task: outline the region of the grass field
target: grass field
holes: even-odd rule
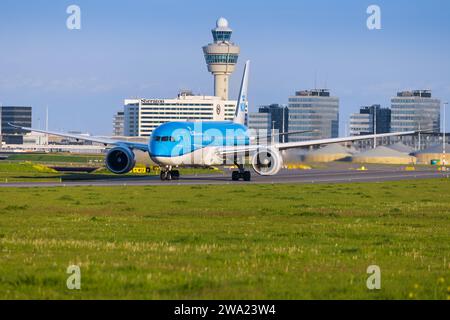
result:
[[[8,161],[29,161],[45,163],[75,163],[79,164],[96,163],[103,163],[104,159],[104,155],[84,155],[80,154],[48,153],[39,154],[27,153],[21,154],[13,154],[8,156]]]
[[[35,162],[27,162],[14,161],[12,162],[0,162],[0,184],[4,184],[18,182],[59,182],[85,180],[112,179],[125,179],[131,176],[138,177],[144,177],[147,175],[159,175],[159,171],[151,171],[151,173],[141,174],[136,174],[131,172],[125,175],[117,175],[110,172],[105,168],[103,167],[91,173],[58,172],[45,165]],[[180,171],[182,175],[209,174],[219,174],[223,172],[222,170],[218,170],[197,168],[181,168]],[[47,164],[51,166],[53,164]]]
[[[312,185],[175,186],[151,187],[97,187],[0,189],[0,298],[75,299],[105,298],[172,299],[234,298],[243,299],[283,298],[290,299],[450,299],[450,182],[446,180],[432,180],[371,184]],[[367,266],[376,264],[381,268],[382,290],[371,291],[366,288]],[[66,286],[66,268],[73,263],[81,268],[81,290],[69,290]]]

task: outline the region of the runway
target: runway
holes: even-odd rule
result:
[[[234,181],[231,180],[231,172],[217,175],[191,175],[181,176],[180,180],[174,181],[160,181],[158,176],[130,177],[125,176],[110,179],[52,182],[26,182],[8,183],[0,184],[0,187],[60,187],[83,186],[165,186],[188,185],[215,185],[234,184],[238,185],[253,184],[300,184],[323,183],[342,183],[373,182],[394,181],[439,178],[450,178],[450,172],[440,172],[428,169],[412,171],[406,171],[399,168],[384,168],[380,169],[371,169],[367,171],[360,171],[353,169],[324,169],[302,170],[284,170],[275,176],[259,176],[252,172],[252,182]]]

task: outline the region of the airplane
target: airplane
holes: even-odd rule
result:
[[[139,143],[108,138],[63,133],[18,126],[10,124],[12,126],[27,131],[37,132],[103,144],[113,147],[106,152],[105,163],[108,170],[116,174],[125,174],[131,171],[136,163],[134,150],[139,150],[147,153],[151,160],[160,167],[160,180],[176,180],[180,179],[179,167],[210,167],[216,165],[223,165],[225,161],[231,161],[238,169],[232,172],[232,181],[244,180],[251,181],[251,172],[245,169],[246,157],[250,159],[250,164],[256,174],[264,176],[276,175],[283,167],[282,151],[290,149],[387,137],[413,135],[424,131],[422,130],[397,133],[389,133],[314,140],[294,142],[276,142],[251,143],[256,140],[251,131],[245,125],[245,115],[248,105],[248,77],[250,61],[246,61],[233,121],[180,121],[163,123],[153,131],[148,143]],[[282,133],[278,135],[301,133],[300,132]]]

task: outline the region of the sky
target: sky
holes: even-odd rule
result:
[[[370,0],[308,0],[247,1],[237,0],[218,1],[190,0],[130,0],[126,1],[86,0],[0,0],[0,105],[31,105],[33,109],[33,126],[44,127],[45,109],[49,108],[49,128],[55,130],[73,130],[108,135],[112,133],[112,117],[122,106],[125,98],[174,98],[180,89],[189,89],[202,94],[213,95],[213,77],[207,70],[201,47],[212,41],[211,30],[220,16],[227,18],[233,31],[232,40],[242,48],[235,74],[231,75],[230,98],[236,99],[244,64],[247,59],[251,60],[249,87],[250,111],[256,111],[258,106],[274,103],[286,104],[295,91],[328,86],[332,95],[340,98],[340,134],[344,134],[350,113],[357,112],[362,105],[380,104],[384,107],[390,107],[390,98],[405,89],[432,89],[434,96],[444,101],[450,100],[450,1],[444,0]],[[368,5],[377,4],[381,10],[381,30],[369,30],[366,25]],[[81,30],[69,30],[65,24],[68,18],[67,7],[74,4],[81,8]]]

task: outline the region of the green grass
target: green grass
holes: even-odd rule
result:
[[[31,188],[0,188],[0,298],[71,299],[112,298],[163,299],[354,299],[448,299],[450,295],[450,183],[447,179],[369,184],[322,185],[256,185],[204,186]],[[370,292],[366,287],[367,267],[374,264],[380,266],[382,275],[382,290]],[[81,266],[81,290],[74,291],[66,289],[67,267],[73,264]]]
[[[29,161],[45,163],[51,162],[55,163],[76,163],[81,164],[94,163],[98,163],[102,164],[104,160],[104,155],[92,155],[70,154],[51,154],[53,153],[39,154],[26,153],[22,154],[15,154],[8,156],[8,161]]]
[[[60,181],[61,175],[54,170],[50,168],[40,164],[28,162],[0,162],[0,183],[21,182],[29,181],[30,182],[53,182]]]
[[[32,162],[0,162],[0,184],[20,182],[59,182],[85,180],[112,179],[128,179],[131,177],[140,177],[144,178],[149,175],[159,175],[159,171],[152,171],[149,173],[143,174],[129,173],[125,175],[117,175],[112,173],[103,167],[91,173],[58,172],[44,165]],[[196,168],[181,168],[180,171],[181,175],[193,175],[216,174],[222,174],[223,170],[219,170]]]

